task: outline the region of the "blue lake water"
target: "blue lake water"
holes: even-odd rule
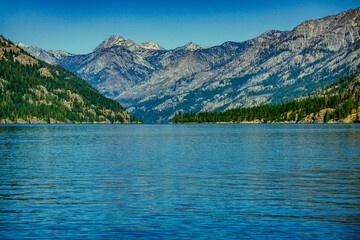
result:
[[[302,239],[360,239],[360,125],[329,125],[313,124],[307,125],[229,124],[189,125],[25,125],[0,126],[0,239],[135,239],[281,239],[285,238]]]

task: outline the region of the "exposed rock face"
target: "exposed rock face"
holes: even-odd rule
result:
[[[139,46],[136,43],[129,39],[124,39],[123,37],[119,36],[112,35],[111,37],[105,40],[99,45],[94,49],[94,52],[103,50],[108,48],[117,47],[122,47],[132,50],[138,49]]]
[[[192,42],[189,42],[189,43],[183,46],[184,47],[179,47],[175,49],[178,50],[183,50],[188,51],[186,50],[190,51],[193,51],[201,49],[203,49],[205,48]]]
[[[145,42],[144,42],[140,44],[139,44],[142,48],[152,50],[166,50],[158,44],[152,41],[147,41]]]
[[[92,53],[85,55],[65,56],[58,59],[58,63],[82,76],[103,93],[115,99],[128,108],[131,112],[149,122],[168,121],[176,111],[205,111],[222,110],[239,107],[279,102],[292,99],[313,91],[342,75],[357,70],[360,64],[360,8],[345,11],[337,15],[304,22],[291,31],[285,32],[271,30],[254,39],[239,43],[227,42],[219,46],[204,48],[193,43],[171,50],[165,50],[153,42],[148,42],[137,44],[121,37],[112,36],[99,45]]]
[[[39,69],[40,75],[47,77],[49,77],[53,78],[53,77],[49,69],[45,67]]]
[[[34,59],[34,58],[24,54],[21,54],[15,57],[16,62],[17,61],[24,65],[32,65],[30,66],[38,64],[38,60]]]

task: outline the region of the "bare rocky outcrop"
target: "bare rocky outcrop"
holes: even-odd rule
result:
[[[38,64],[38,60],[37,60],[30,56],[23,54],[21,54],[15,57],[16,62],[17,61],[24,65],[36,65]]]
[[[323,123],[326,121],[324,120],[326,112],[330,113],[334,111],[334,109],[328,108],[320,110],[317,114],[316,112],[315,116],[314,113],[312,113],[308,115],[303,119],[300,121],[298,122],[301,123]]]
[[[47,77],[49,77],[53,78],[53,76],[48,68],[44,67],[39,69],[40,75]]]
[[[0,122],[2,124],[10,124],[14,123],[14,122],[8,119],[1,119]]]

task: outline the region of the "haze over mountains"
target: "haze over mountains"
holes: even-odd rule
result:
[[[210,111],[281,102],[292,99],[313,91],[333,81],[339,76],[356,71],[360,65],[360,7],[317,20],[306,21],[290,31],[269,31],[256,38],[243,42],[227,42],[221,45],[207,48],[202,47],[191,42],[185,46],[170,50],[166,50],[152,40],[139,44],[121,37],[112,36],[104,41],[89,54],[77,55],[61,51],[47,51],[34,47],[18,45],[34,56],[47,62],[61,65],[82,77],[104,94],[118,101],[127,108],[131,113],[143,118],[146,122],[167,122],[178,111],[189,112]]]

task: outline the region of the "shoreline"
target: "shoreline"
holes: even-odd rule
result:
[[[7,124],[11,125],[22,124],[26,125],[27,124],[71,124],[139,124],[142,122],[115,122],[113,123],[109,121],[97,122],[73,122],[69,121],[65,122],[58,121],[54,119],[52,119],[51,117],[50,122],[44,121],[46,120],[36,118],[32,118],[26,121],[20,118],[13,121],[8,119],[2,119],[0,120],[0,124]]]

